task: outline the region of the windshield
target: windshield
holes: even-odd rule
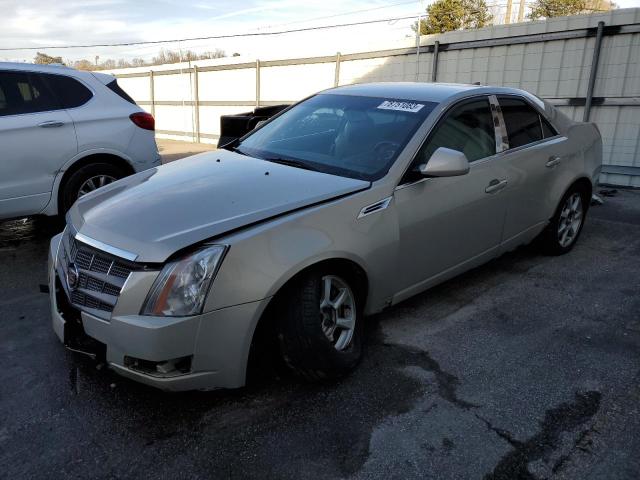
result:
[[[437,104],[432,102],[331,94],[319,94],[295,106],[250,135],[238,144],[236,150],[250,156],[329,173],[372,181],[384,176],[421,123]]]

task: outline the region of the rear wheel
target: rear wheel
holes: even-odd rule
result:
[[[60,210],[62,214],[66,213],[77,199],[99,188],[109,184],[125,176],[125,172],[116,166],[106,163],[94,163],[82,167],[73,173],[65,183],[60,194]]]
[[[315,380],[340,377],[354,368],[361,358],[363,325],[360,300],[354,283],[346,272],[323,269],[317,269],[306,274],[287,290],[279,301],[276,313],[276,325],[280,349],[286,365],[296,373],[308,379]]]
[[[548,254],[559,255],[566,253],[571,250],[577,241],[581,232],[584,222],[588,205],[588,196],[583,190],[574,185],[563,197],[552,220],[540,236],[541,245]]]

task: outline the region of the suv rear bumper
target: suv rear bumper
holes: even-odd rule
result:
[[[119,374],[142,383],[165,390],[178,391],[199,389],[236,388],[245,385],[247,363],[251,342],[255,327],[269,300],[267,299],[221,309],[190,317],[156,317],[137,315],[114,315],[107,321],[76,309],[69,305],[53,265],[61,235],[52,238],[49,255],[49,280],[52,326],[59,339],[70,349],[102,357],[111,368]],[[163,372],[153,368],[155,364],[164,365],[176,359],[183,359],[182,365],[188,364],[188,368],[179,371]],[[85,352],[84,345],[97,345],[97,351]]]

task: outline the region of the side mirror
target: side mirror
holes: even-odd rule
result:
[[[469,172],[470,167],[469,162],[464,153],[459,151],[443,147],[439,147],[432,155],[426,164],[419,164],[418,169],[419,173],[426,177],[445,177],[465,175]]]

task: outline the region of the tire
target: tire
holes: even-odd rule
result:
[[[539,241],[540,245],[545,253],[552,255],[561,255],[569,252],[576,244],[584,225],[589,204],[589,196],[585,189],[576,185],[569,189],[562,198],[552,219],[540,236]]]
[[[346,272],[323,268],[306,273],[284,292],[276,307],[276,330],[281,354],[285,363],[295,374],[312,381],[337,378],[343,376],[355,368],[362,356],[363,329],[362,307],[360,295],[351,276]],[[340,297],[344,299],[337,309],[327,303],[324,294],[326,290],[327,280],[331,282],[329,298],[334,305]],[[351,329],[346,327],[352,323]]]
[[[60,193],[59,211],[63,216],[70,209],[73,204],[81,195],[81,189],[85,190],[83,194],[88,192],[87,183],[93,179],[98,179],[93,182],[95,187],[103,186],[114,181],[124,177],[127,174],[120,168],[108,163],[91,163],[80,168],[71,175],[65,183]],[[100,178],[104,178],[109,180],[100,185]]]

